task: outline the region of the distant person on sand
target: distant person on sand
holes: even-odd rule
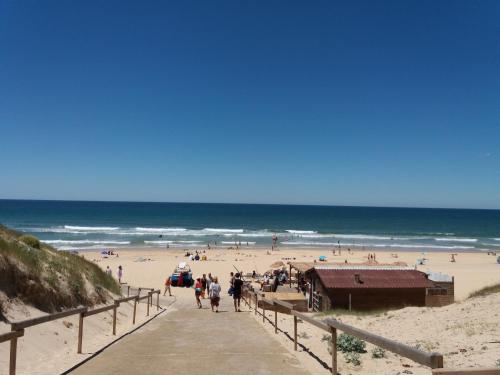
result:
[[[233,298],[235,310],[235,312],[241,312],[240,307],[240,303],[242,291],[243,282],[240,278],[240,274],[236,273],[233,284]]]
[[[202,304],[200,299],[202,287],[201,279],[199,277],[197,280],[196,278],[195,289],[195,296],[198,308],[200,309],[202,308]]]
[[[165,296],[165,295],[168,289],[169,295],[169,296],[173,296],[171,294],[171,277],[169,276],[165,281],[165,288],[163,296]]]
[[[112,271],[110,267],[108,265],[105,271],[105,272],[108,276],[112,276]]]
[[[218,278],[216,277],[215,276],[210,284],[209,293],[212,310],[213,312],[215,306],[215,312],[219,313],[218,312],[218,310],[220,299],[221,287],[218,282]]]
[[[120,264],[118,268],[118,272],[117,274],[119,283],[121,284],[121,282],[123,275],[123,270],[121,265]]]

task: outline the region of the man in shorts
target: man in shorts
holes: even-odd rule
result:
[[[233,297],[235,312],[241,312],[240,307],[240,303],[242,292],[243,281],[241,280],[240,275],[241,274],[237,273],[236,272],[233,284]]]

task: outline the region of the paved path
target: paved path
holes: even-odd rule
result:
[[[210,310],[208,300],[203,301],[205,308],[201,310],[194,308],[194,298],[188,298],[185,294],[173,305],[169,313],[163,314],[144,327],[113,345],[73,372],[78,375],[113,374],[187,374],[191,375],[230,374],[274,374],[301,375],[310,373],[300,368],[298,361],[271,335],[261,325],[246,309],[240,313],[235,313],[229,297],[223,298],[220,311],[217,315]]]

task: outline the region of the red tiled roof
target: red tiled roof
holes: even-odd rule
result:
[[[434,283],[427,278],[425,273],[415,270],[377,270],[355,269],[315,269],[324,286],[329,289],[374,288],[380,289],[387,288],[424,288],[433,287]],[[356,275],[359,275],[360,282],[356,281]]]

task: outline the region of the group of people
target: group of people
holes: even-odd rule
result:
[[[121,265],[119,265],[117,270],[117,274],[118,282],[121,284],[123,276],[123,269]],[[106,274],[112,277],[112,271],[108,264],[108,266],[105,271]]]
[[[205,273],[201,278],[197,278],[194,286],[195,290],[195,295],[196,301],[198,308],[202,309],[202,304],[201,299],[209,298],[211,306],[212,311],[218,313],[221,291],[221,287],[218,281],[218,276],[212,276],[210,272],[207,277]]]
[[[210,299],[210,303],[212,311],[218,313],[219,311],[219,306],[222,290],[220,283],[219,285],[218,277],[209,273],[202,276],[202,277],[195,280],[194,285],[196,304],[199,309],[203,308],[202,301],[204,299]],[[239,272],[235,274],[231,271],[230,276],[230,286],[228,293],[233,299],[235,312],[241,312],[240,306],[242,294],[243,281],[240,273]],[[170,276],[165,280],[165,287],[163,295],[164,297],[168,291],[170,297],[172,296],[171,292],[172,280]]]
[[[209,298],[212,311],[218,313],[222,289],[217,276],[212,276],[209,272],[208,277],[205,273],[201,278],[197,278],[194,286],[196,302],[199,309],[202,309],[202,299]],[[230,276],[230,287],[227,293],[232,296],[234,305],[235,312],[241,312],[240,306],[243,282],[240,273],[235,274],[231,271]]]

